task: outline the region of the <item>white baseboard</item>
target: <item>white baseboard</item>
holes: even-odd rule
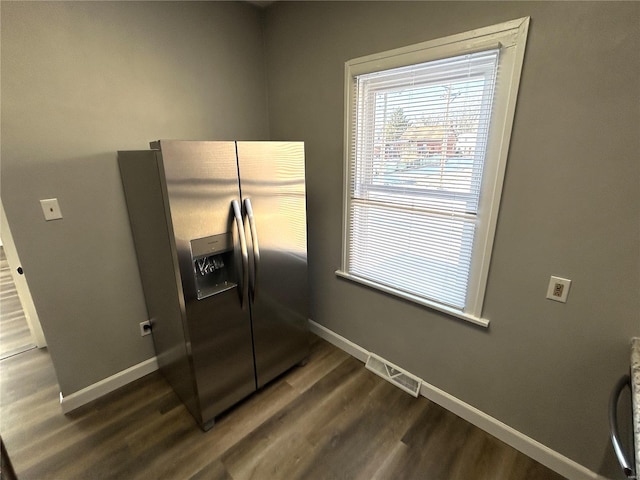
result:
[[[152,372],[159,369],[156,356],[149,359],[115,374],[98,382],[66,396],[60,393],[60,401],[63,413],[66,414],[94,400],[111,392]]]
[[[323,326],[309,319],[309,328],[311,332],[333,344],[334,345],[364,363],[367,361],[369,355],[368,351],[356,344]]]
[[[455,414],[552,470],[571,480],[607,480],[607,479],[520,432],[440,389],[423,381],[420,391],[421,395]],[[319,324],[309,319],[310,331],[331,343],[362,362],[366,362],[369,352],[360,346]]]

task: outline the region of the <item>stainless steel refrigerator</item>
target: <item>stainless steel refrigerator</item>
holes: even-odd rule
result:
[[[118,159],[156,353],[162,373],[204,430],[211,428],[217,415],[308,356],[307,318],[308,314],[304,145],[299,142],[209,142],[160,140],[152,143],[150,151],[118,151]]]

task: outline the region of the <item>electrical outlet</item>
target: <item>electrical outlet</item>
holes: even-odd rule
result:
[[[140,329],[140,335],[142,336],[146,336],[150,334],[151,334],[152,330],[151,325],[149,320],[141,322],[140,323],[139,325]]]
[[[551,276],[547,292],[546,298],[552,300],[564,303],[566,303],[571,283],[571,280],[559,277]]]

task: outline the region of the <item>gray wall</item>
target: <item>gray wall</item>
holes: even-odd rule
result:
[[[281,2],[267,9],[266,23],[267,70],[271,139],[297,139],[306,141],[310,265],[313,320],[418,375],[430,383],[593,470],[617,477],[620,469],[613,464],[606,419],[608,394],[618,377],[629,370],[629,337],[640,334],[639,232],[640,228],[639,96],[640,92],[640,3],[557,2],[469,3],[439,2]],[[492,326],[486,330],[334,277],[341,257],[344,62],[349,59],[525,16],[532,18],[484,311]],[[550,274],[574,280],[566,305],[544,299]]]
[[[1,186],[2,200],[41,321],[62,392],[67,395],[154,356],[151,337],[140,337],[138,324],[146,314],[116,159],[117,149],[148,149],[148,141],[160,138],[203,139],[266,139],[268,135],[261,21],[260,12],[249,4],[216,2],[1,2],[1,42]],[[45,223],[38,199],[58,197],[64,219]]]

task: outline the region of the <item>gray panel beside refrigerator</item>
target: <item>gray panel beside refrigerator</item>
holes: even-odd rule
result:
[[[152,143],[152,150],[118,152],[118,158],[154,342],[161,371],[204,430],[211,427],[217,415],[307,357],[309,352],[307,327],[308,309],[304,167],[304,145],[299,142],[205,142],[164,140]]]

